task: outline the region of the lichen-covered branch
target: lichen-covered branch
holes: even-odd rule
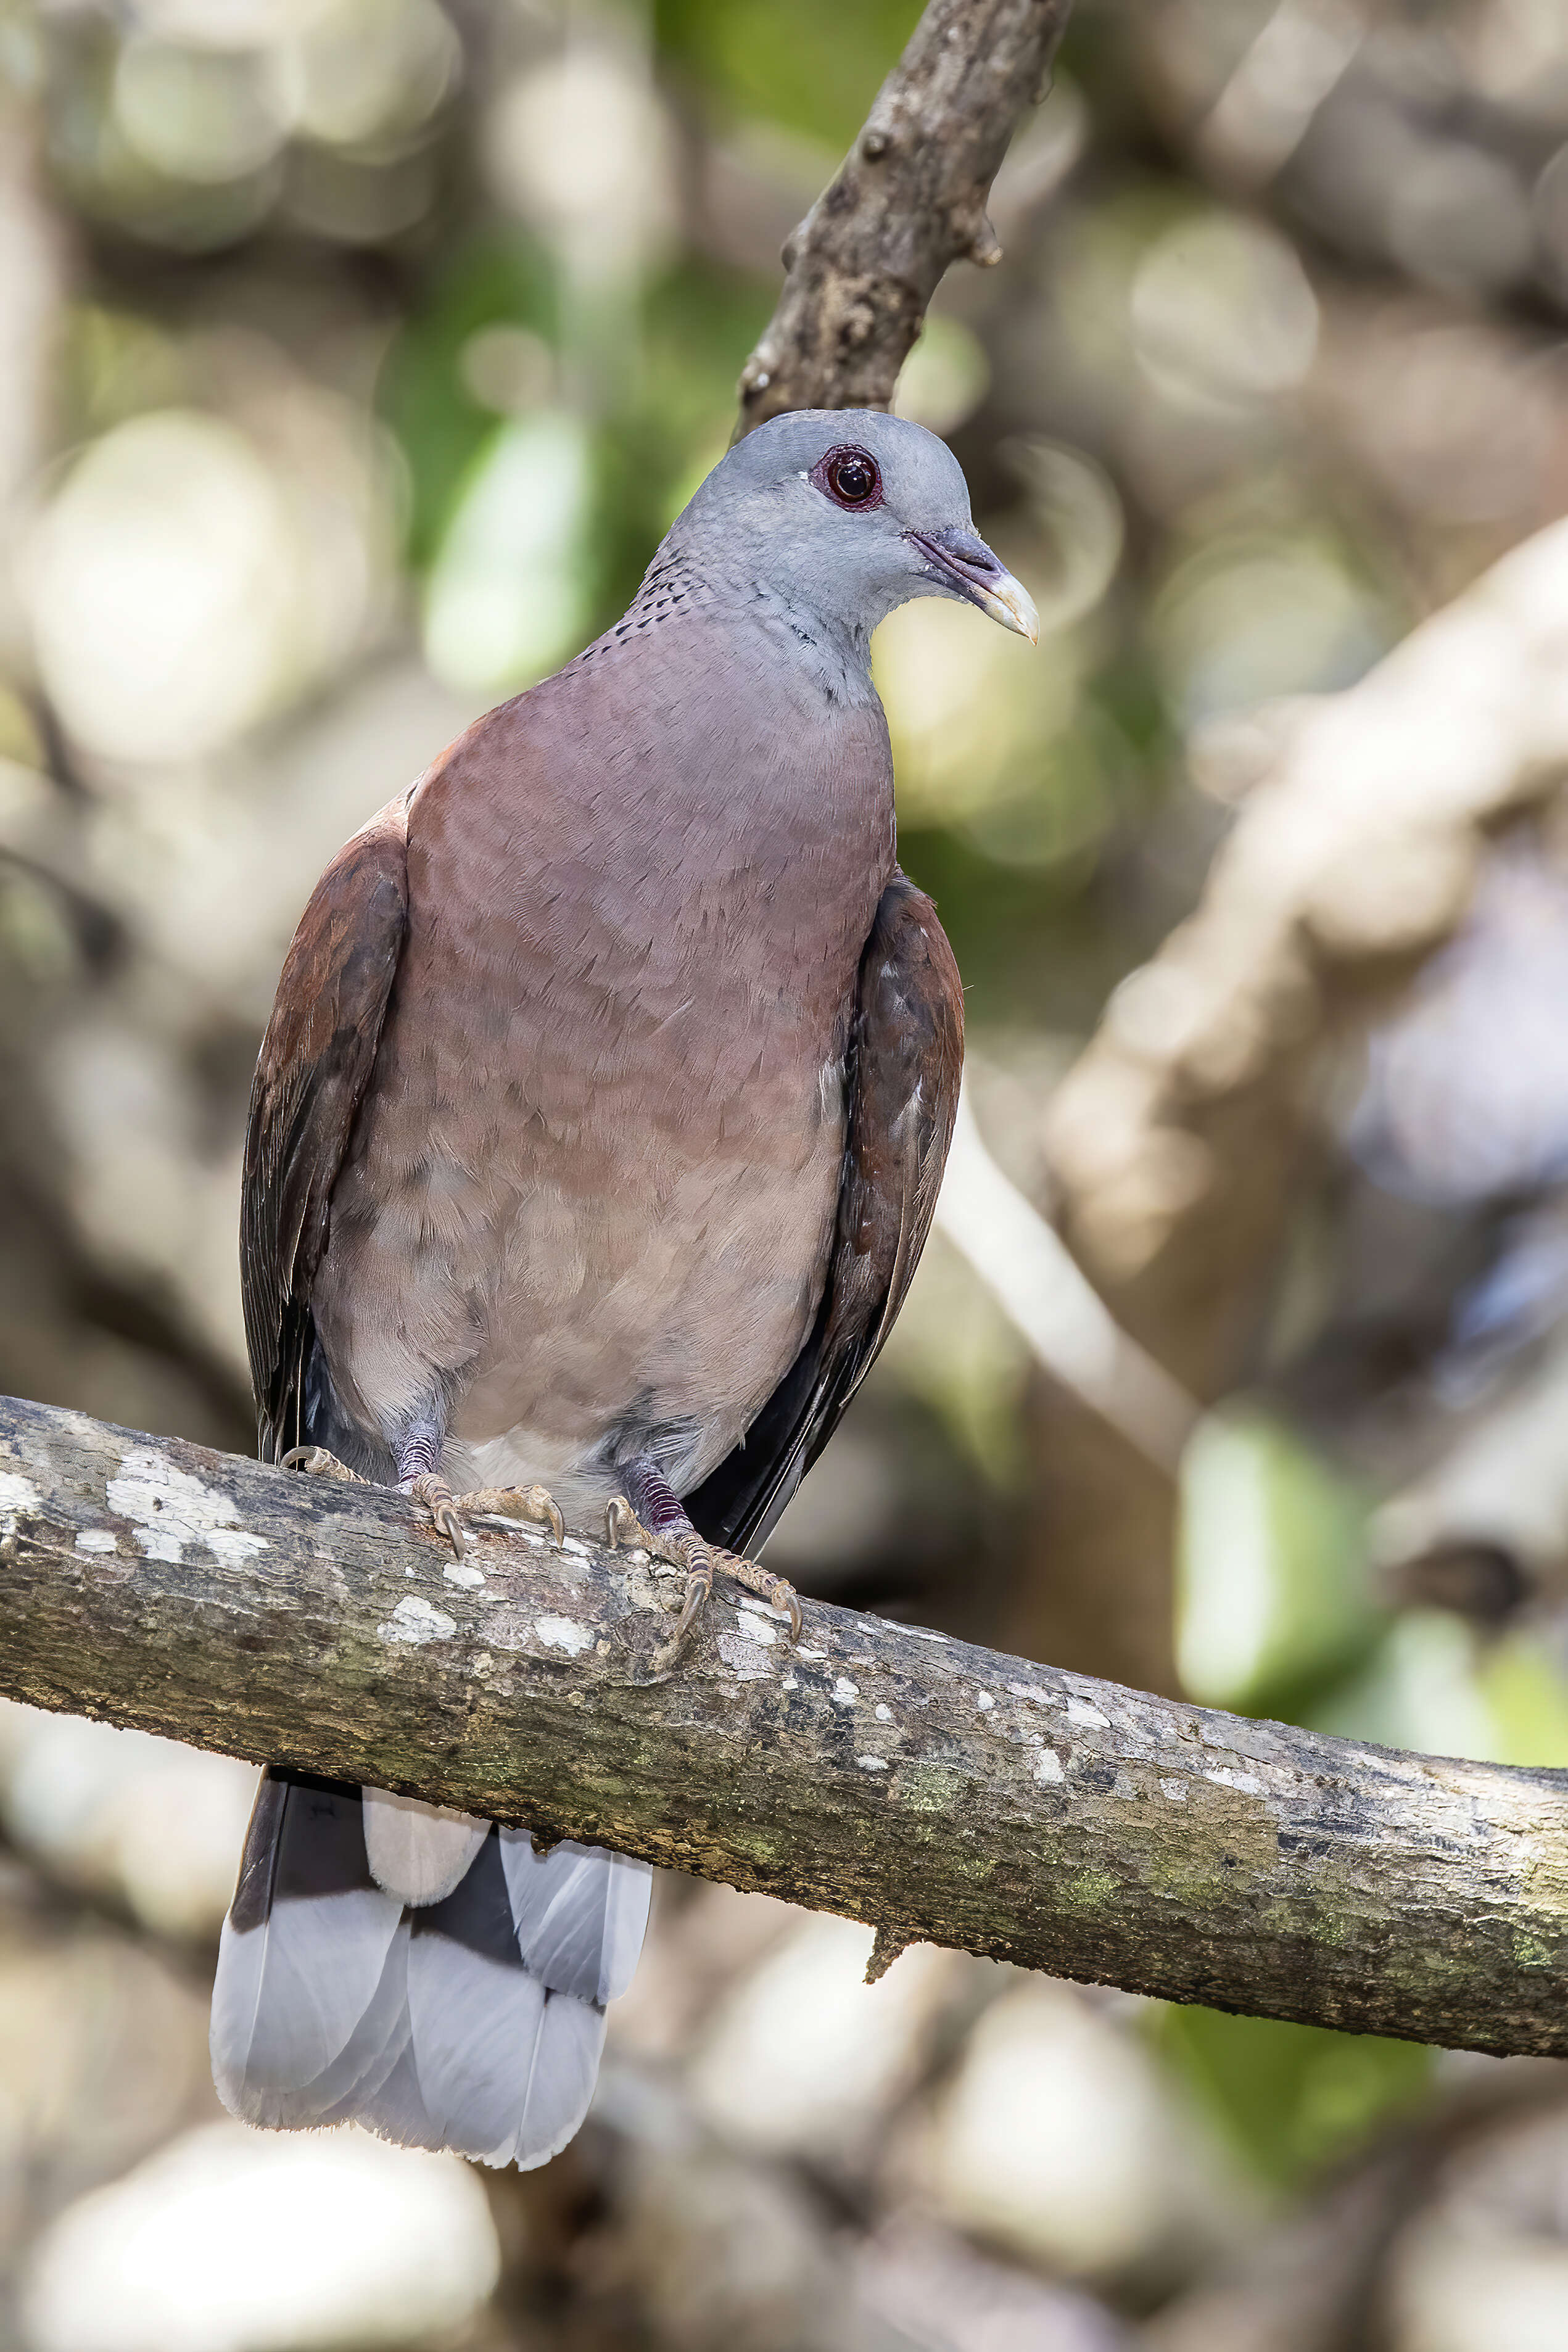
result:
[[[1071,0],[931,0],[838,173],[784,247],[786,279],[775,313],[742,374],[740,434],[777,414],[804,407],[889,406],[900,366],[921,331],[927,306],[948,265],[963,257],[987,267],[1001,255],[984,210],[991,186],[1019,118],[1044,92]]]
[[[1065,1975],[1247,2011],[1479,2049],[1568,2054],[1568,1776],[1406,1756],[1172,1703],[826,1605],[807,1603],[802,1642],[750,1599],[718,1594],[683,1665],[654,1674],[678,1589],[640,1557],[485,1528],[460,1565],[397,1495],[302,1477],[34,1404],[0,1402],[0,1690],[16,1698],[114,1720],[231,1753],[388,1787],[877,1923],[885,1957],[908,1938],[929,1938]]]

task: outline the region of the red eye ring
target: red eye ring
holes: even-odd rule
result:
[[[882,504],[883,495],[879,467],[870,453],[858,445],[837,445],[823,456],[810,476],[815,487],[841,509],[850,511],[868,511]]]

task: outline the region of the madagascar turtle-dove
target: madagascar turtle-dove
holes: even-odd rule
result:
[[[1032,636],[1029,599],[973,530],[963,474],[942,443],[910,423],[854,410],[781,415],[731,448],[671,528],[626,615],[558,674],[488,714],[365,826],[328,866],[290,945],[254,1084],[244,1177],[241,1272],[265,1454],[402,1486],[459,1549],[465,1509],[600,1522],[647,1541],[686,1572],[684,1636],[720,1568],[800,1616],[791,1590],[752,1559],[883,1342],[921,1252],[952,1127],[962,1056],[961,985],[932,906],[895,865],[892,760],[868,654],[877,623],[912,596],[957,597]],[[593,2091],[608,2000],[630,1979],[647,1916],[647,1867],[595,1847],[535,1851],[527,1832],[277,1769],[263,1780],[222,1943],[211,2024],[215,2078],[235,2114],[278,2127],[353,2118],[396,2140],[529,2167],[575,2133]]]

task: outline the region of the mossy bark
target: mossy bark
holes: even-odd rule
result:
[[[660,1675],[652,1663],[677,1605],[678,1584],[637,1556],[481,1527],[462,1566],[397,1495],[311,1479],[37,1405],[0,1402],[0,1690],[21,1700],[124,1723],[222,1751],[391,1788],[876,1923],[884,1947],[923,1937],[1060,1974],[1238,2010],[1488,2051],[1568,2053],[1568,1776],[1405,1755],[1172,1702],[812,1601],[801,1640],[743,1596],[718,1591],[683,1663]]]

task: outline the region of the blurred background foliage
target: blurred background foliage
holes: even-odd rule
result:
[[[1142,1167],[1140,1198],[1173,1218],[1220,1160],[1270,1198],[1268,1249],[1134,1245],[1079,1255],[1129,1336],[1177,1379],[1178,1452],[1020,1312],[1014,1288],[1066,1278],[1048,1220],[1068,1200],[1051,1108],[1097,1032],[1163,1051],[1146,978],[1316,711],[1568,503],[1568,18],[1558,0],[1079,0],[1054,93],[1021,132],[994,192],[1004,265],[949,280],[900,384],[900,407],[952,438],[986,530],[1040,604],[1037,657],[956,608],[919,604],[886,625],[876,655],[898,753],[903,863],[936,894],[970,989],[970,1099],[991,1154],[1031,1207],[1030,1265],[987,1289],[949,1216],[882,1367],[780,1532],[775,1559],[812,1590],[1203,1701],[1420,1749],[1568,1766],[1568,837],[1553,771],[1520,816],[1488,824],[1439,937],[1401,952],[1394,869],[1360,872],[1382,992],[1313,1032],[1289,1105]],[[249,1448],[233,1229],[248,1073],[288,934],[325,857],[478,710],[552,667],[620,611],[666,525],[728,441],[738,368],[773,304],[781,242],[828,176],[915,20],[915,0],[0,0],[0,1386],[136,1426]],[[971,2352],[1554,2352],[1568,2340],[1568,2092],[1555,2065],[1468,2059],[1050,1983],[921,1947],[867,1991],[868,1929],[670,1879],[584,2137],[544,2174],[500,2179],[354,2137],[271,2141],[220,2119],[205,2076],[204,1999],[252,1776],[135,1736],[8,1708],[0,1730],[0,2341],[32,2352],[257,2352],[280,2346],[944,2347]]]

